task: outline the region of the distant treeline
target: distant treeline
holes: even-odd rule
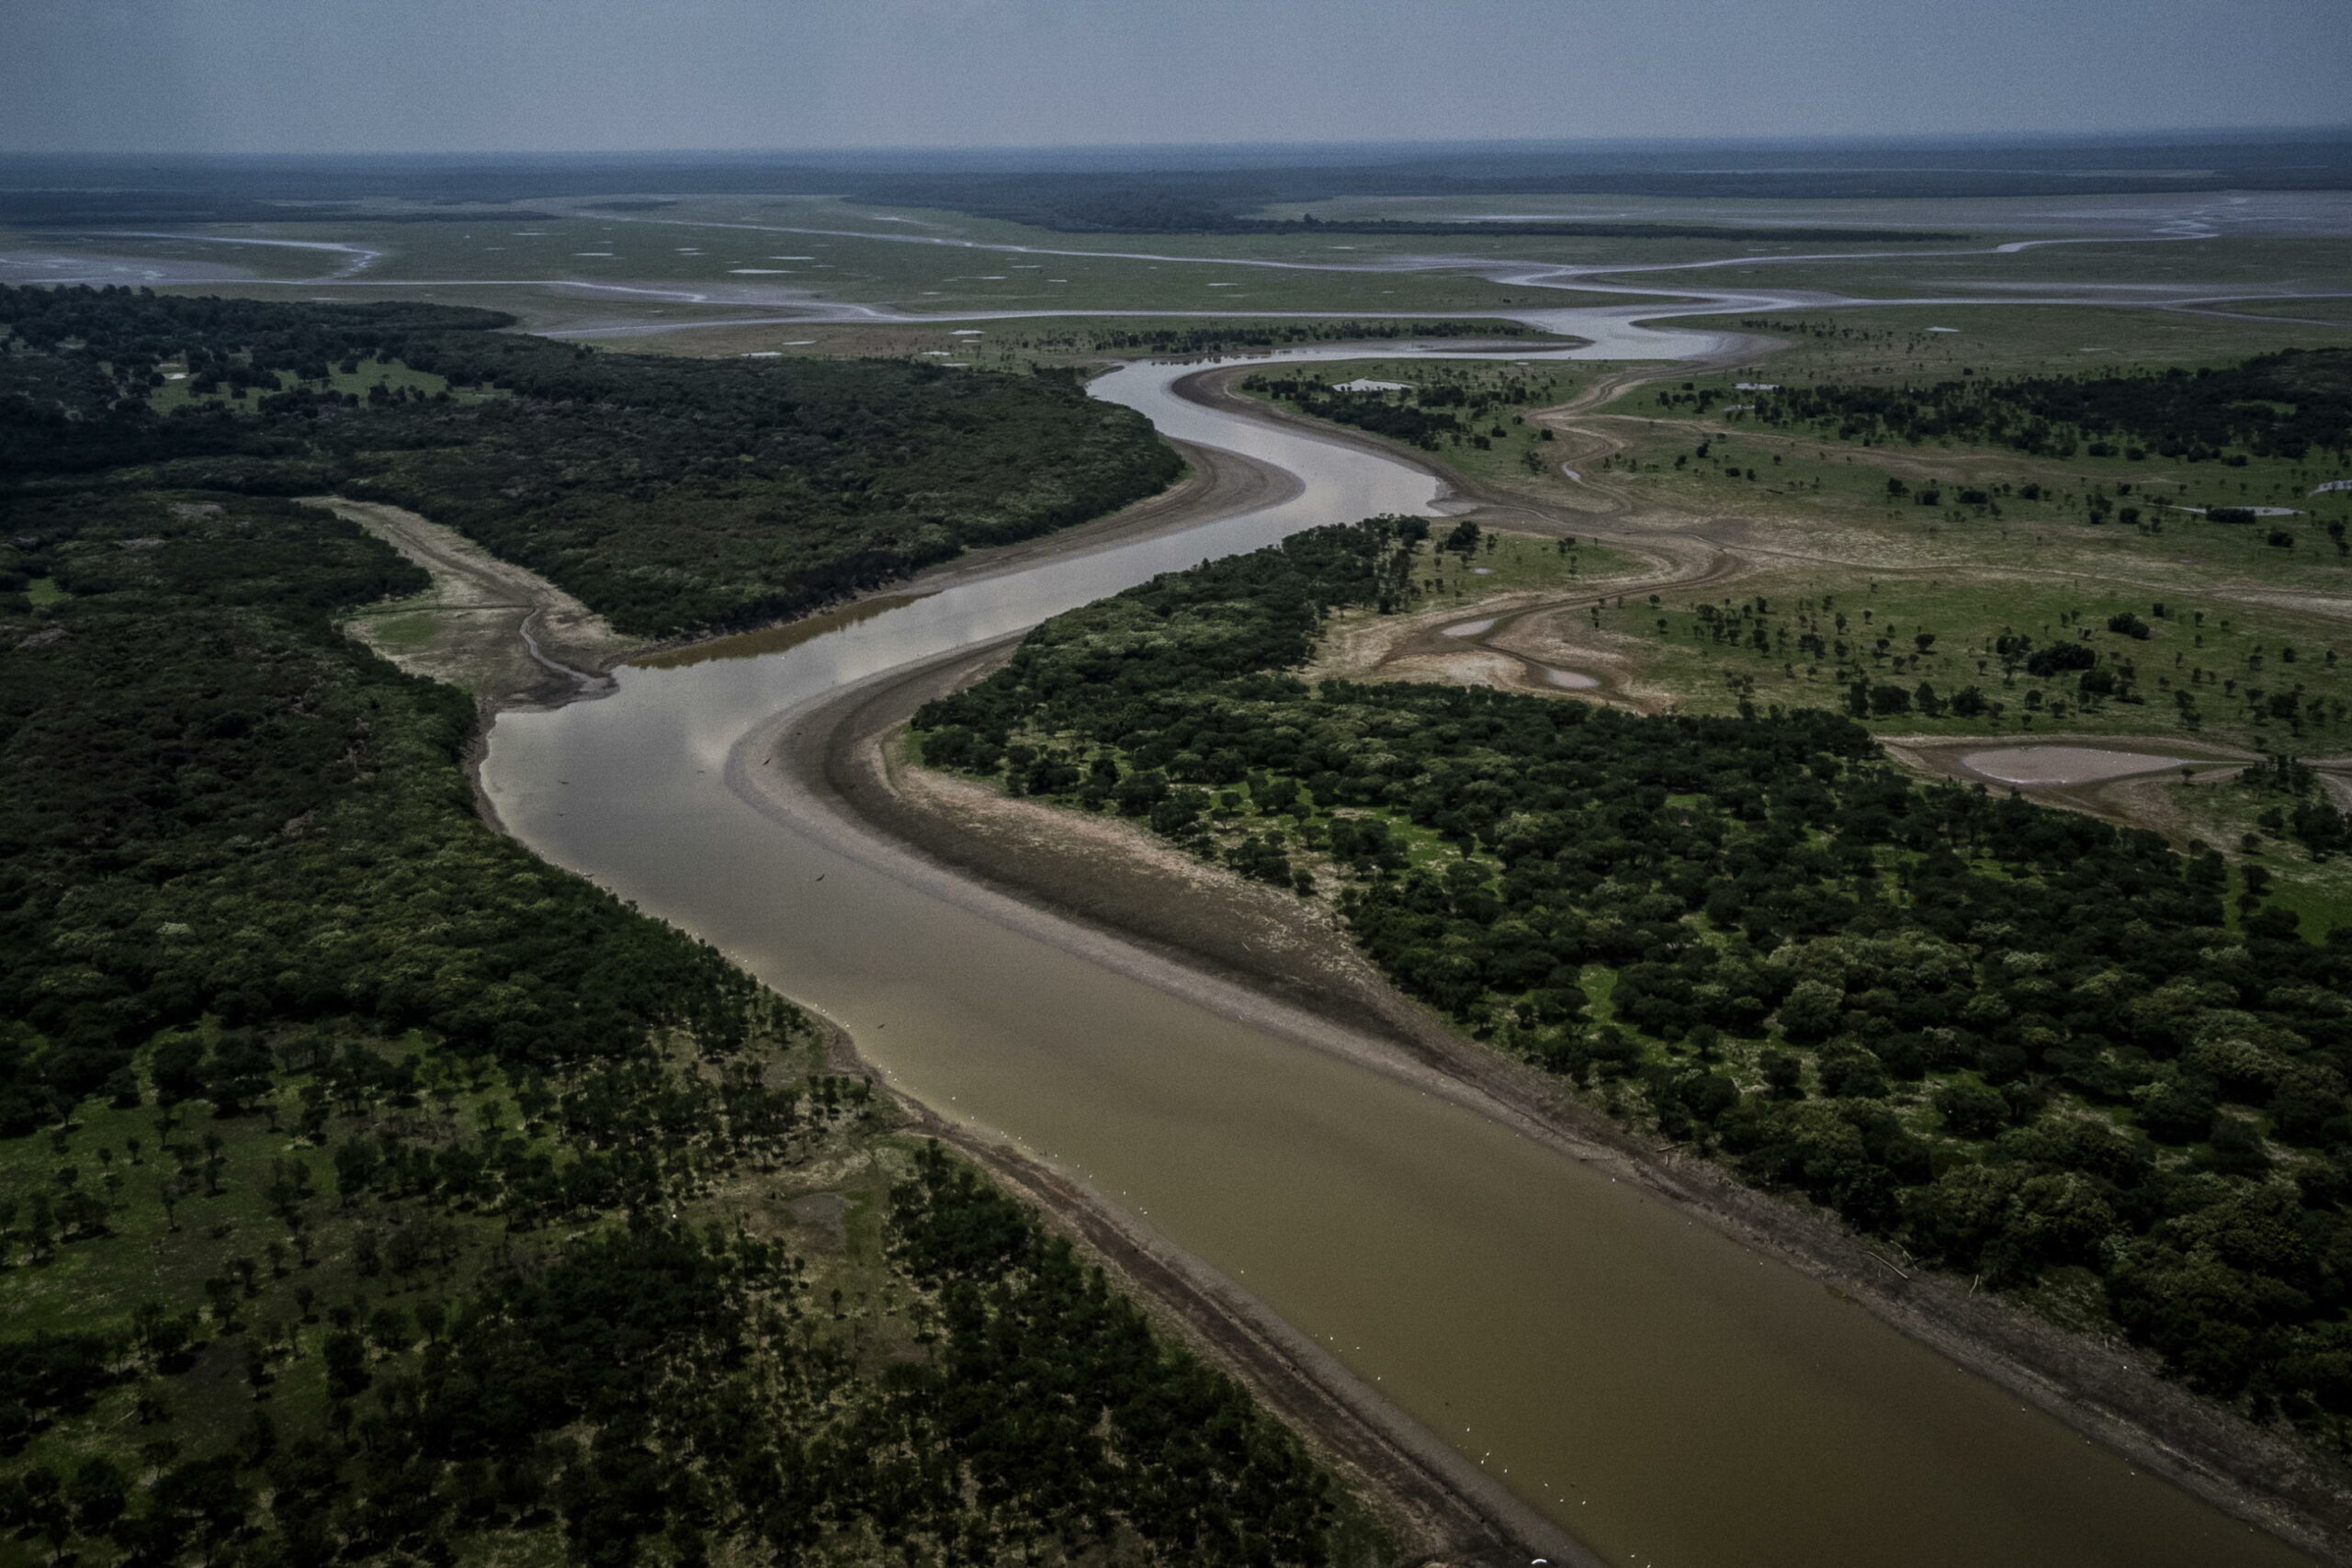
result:
[[[981,545],[1012,541],[1080,522],[1163,488],[1181,463],[1138,414],[1092,399],[1067,378],[960,371],[899,360],[700,360],[603,353],[501,331],[511,320],[492,312],[415,305],[328,306],[160,297],[127,289],[0,289],[0,486],[72,489],[95,470],[140,465],[153,479],[288,494],[335,489],[414,507],[562,584],[626,630],[659,636],[788,616]],[[373,357],[498,398],[335,391],[331,374]],[[178,365],[201,400],[157,414],[167,364]]]
[[[1346,390],[1310,377],[1253,375],[1241,381],[1241,389],[1292,403],[1306,414],[1367,431],[1433,451],[1442,436],[1463,434],[1466,426],[1452,410],[1431,410],[1421,398],[1396,397],[1376,390]]]
[[[2237,367],[2098,377],[1968,378],[1894,387],[1828,383],[1741,393],[1758,421],[1779,426],[1809,425],[1846,440],[1895,439],[1914,443],[1947,437],[2049,457],[2094,456],[2244,463],[2249,456],[2299,460],[2315,451],[2352,456],[2352,349],[2289,350],[2251,358]]]
[[[1000,780],[1008,790],[1124,815],[1240,874],[1308,893],[1329,889],[1360,943],[1397,984],[1497,1045],[1574,1080],[1622,1117],[1721,1156],[1758,1183],[1805,1194],[1865,1230],[2002,1288],[2067,1279],[2177,1377],[2261,1418],[2283,1417],[2340,1450],[2352,1440],[2352,929],[2308,942],[2258,864],[2233,875],[2217,854],[2177,855],[2158,837],[1959,784],[1920,784],[1883,760],[1861,726],[1818,711],[1647,718],[1572,701],[1421,683],[1305,682],[1296,676],[1334,613],[1408,607],[1426,522],[1393,519],[1310,532],[1257,554],[1170,575],[1041,626],[997,674],[917,714],[925,761]]]
[[[1162,329],[1091,329],[1083,333],[1034,338],[1029,341],[1045,347],[1091,347],[1176,355],[1242,349],[1277,347],[1305,343],[1469,338],[1516,338],[1536,335],[1535,330],[1519,321],[1504,320],[1373,321],[1250,323],[1236,322],[1193,328]]]
[[[223,194],[159,190],[0,190],[0,223],[26,227],[74,227],[179,224],[335,222],[345,226],[359,223],[540,221],[552,216],[548,211],[524,208],[460,206],[449,210],[367,208],[346,201],[272,202]]]
[[[1476,429],[1478,423],[1516,407],[1505,389],[1461,383],[1442,378],[1403,391],[1351,390],[1307,375],[1256,374],[1243,379],[1240,389],[1290,403],[1311,416],[1363,429],[1433,451],[1442,437],[1468,438],[1482,443],[1487,438]]]
[[[1734,240],[1754,243],[1779,241],[1805,243],[1963,241],[1967,234],[1942,231],[1820,226],[1699,224],[1565,219],[1525,221],[1318,218],[1271,219],[1247,215],[1261,204],[1253,201],[1219,201],[1146,189],[1093,194],[1011,196],[976,201],[967,191],[952,202],[943,197],[925,202],[1065,231],[1189,233],[1238,235],[1314,233],[1405,236],[1560,237]]]

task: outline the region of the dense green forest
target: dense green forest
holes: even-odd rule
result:
[[[1008,790],[1124,815],[1238,873],[1331,900],[1386,975],[1477,1035],[1570,1079],[1611,1112],[1722,1157],[1756,1182],[1804,1195],[1922,1257],[2154,1349],[2174,1375],[2263,1419],[2284,1419],[2342,1452],[2352,1434],[2352,929],[2312,942],[2267,897],[2267,872],[2174,852],[2162,839],[1968,786],[1921,784],[1884,761],[1862,727],[1838,714],[1771,711],[1736,718],[1645,717],[1569,700],[1422,684],[1307,683],[1294,674],[1334,615],[1405,608],[1427,523],[1386,518],[1301,535],[1272,549],[1170,575],[1045,624],[997,674],[916,716],[925,761],[999,779]]]
[[[655,636],[786,617],[982,545],[1012,541],[1086,520],[1165,487],[1181,465],[1137,414],[1090,399],[1068,378],[967,372],[897,360],[698,360],[602,353],[499,330],[512,321],[494,313],[410,304],[334,306],[158,297],[133,289],[0,289],[0,487],[61,492],[87,487],[97,471],[138,467],[137,480],[292,495],[329,490],[413,507],[566,587],[628,633]]]
[[[1434,367],[1425,381],[1399,389],[1352,389],[1309,373],[1252,374],[1240,382],[1239,390],[1286,403],[1309,416],[1351,426],[1433,451],[1445,439],[1470,441],[1484,449],[1493,437],[1506,434],[1498,424],[1504,417],[1521,423],[1518,409],[1525,396],[1523,389]]]
[[[1240,390],[1289,403],[1309,416],[1355,427],[1434,451],[1442,438],[1462,434],[1470,428],[1454,408],[1431,400],[1441,395],[1439,388],[1421,395],[1400,395],[1380,390],[1347,390],[1310,376],[1254,374],[1242,379]]]
[[[1237,1386],[1170,1342],[1027,1213],[939,1150],[902,1140],[865,1081],[828,1076],[811,1027],[707,948],[526,853],[477,819],[460,760],[473,715],[462,694],[402,673],[339,632],[339,610],[423,586],[422,575],[338,517],[279,499],[108,483],[85,493],[13,497],[0,537],[20,592],[0,607],[0,1532],[51,1561],[145,1564],[418,1561],[1317,1563],[1369,1544],[1360,1513]],[[816,1189],[814,1220],[781,1201]]]
[[[1946,437],[2047,457],[2116,457],[2245,464],[2250,457],[2300,460],[2316,452],[2352,457],[2352,349],[2299,349],[2256,356],[2236,367],[2099,377],[1970,377],[1924,385],[1824,384],[1761,389],[1738,394],[1759,423],[1784,427],[1807,427],[1848,440],[1899,440],[1915,443]],[[1663,400],[1699,403],[1709,394],[1668,392]]]

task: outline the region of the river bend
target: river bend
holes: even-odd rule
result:
[[[1832,1568],[1847,1564],[2156,1568],[2304,1561],[1896,1333],[1848,1300],[1623,1183],[1399,1077],[1250,1023],[895,875],[833,830],[773,819],[729,790],[729,760],[747,734],[851,683],[1001,637],[1160,572],[1374,513],[1430,513],[1439,481],[1397,459],[1180,400],[1172,383],[1200,367],[1125,367],[1094,384],[1099,395],[1143,411],[1169,435],[1247,455],[1296,475],[1300,493],[1246,513],[1051,558],[902,602],[870,604],[690,664],[626,669],[603,699],[501,716],[491,733],[482,783],[506,826],[533,849],[714,943],[775,988],[839,1020],[896,1086],[950,1116],[995,1132],[1086,1181],[1252,1293],[1504,1484],[1611,1561],[1649,1568]],[[1688,356],[1719,346],[1712,335],[1632,331],[1614,308],[1576,330],[1606,343],[1579,355]]]

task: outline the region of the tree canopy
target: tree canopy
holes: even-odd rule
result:
[[[0,289],[0,486],[50,491],[85,486],[97,471],[138,467],[147,480],[283,495],[332,490],[412,507],[560,583],[629,633],[662,636],[786,617],[986,544],[1006,543],[1087,520],[1166,486],[1181,463],[1136,413],[1091,399],[1067,378],[980,373],[893,360],[705,360],[604,353],[501,330],[512,320],[492,312],[414,305],[336,306],[159,297],[131,289]]]

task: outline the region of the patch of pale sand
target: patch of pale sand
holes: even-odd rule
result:
[[[1309,680],[1375,678],[1392,650],[1416,638],[1458,622],[1467,612],[1488,610],[1487,625],[1502,614],[1539,604],[1550,595],[1529,591],[1487,598],[1467,605],[1458,604],[1402,615],[1384,615],[1360,610],[1343,611],[1328,623],[1313,660],[1304,674]]]
[[[2205,759],[2172,757],[2086,746],[2045,745],[1994,749],[1963,754],[1958,761],[1971,771],[1997,781],[2023,786],[2083,784],[2167,769]]]
[[[969,832],[1015,846],[1023,858],[1086,854],[1145,868],[1180,887],[1229,900],[1253,931],[1255,946],[1269,953],[1310,953],[1347,940],[1337,914],[1320,899],[1303,898],[1249,880],[1179,849],[1169,840],[1132,821],[1033,800],[1010,797],[974,781],[922,767],[891,764],[891,782],[908,799]]]
[[[2229,593],[2228,597],[2238,601],[2261,604],[2341,620],[2352,620],[2352,599],[2283,590],[2245,589]]]
[[[1456,623],[1442,628],[1442,635],[1453,637],[1470,637],[1485,632],[1494,627],[1496,618],[1492,616]]]
[[[337,497],[305,497],[303,502],[333,511],[391,547],[432,576],[433,591],[418,598],[368,607],[347,618],[347,629],[389,659],[412,671],[467,688],[497,701],[528,690],[546,678],[546,671],[530,657],[521,629],[552,660],[600,671],[643,649],[643,641],[622,636],[575,597],[523,567],[499,558],[460,533],[399,507]],[[377,623],[424,616],[434,624],[434,635],[422,646],[379,634]]]
[[[1577,690],[1598,689],[1602,683],[1598,678],[1578,671],[1551,666],[1544,666],[1544,675],[1548,683],[1564,689]]]
[[[1383,679],[1432,683],[1486,686],[1508,691],[1524,686],[1522,661],[1507,654],[1482,649],[1471,649],[1457,653],[1408,655],[1386,661],[1378,671]]]
[[[1982,543],[1964,531],[1947,525],[1930,538],[1923,526],[1853,523],[1832,525],[1780,515],[1750,516],[1746,519],[1749,532],[1739,553],[1750,557],[1754,571],[1759,575],[1781,570],[1818,572],[1824,566],[1857,570],[1973,570]]]
[[[1602,671],[1600,677],[1585,674],[1596,683],[1611,685],[1625,701],[1647,709],[1662,708],[1678,699],[1679,693],[1637,677],[1645,657],[1656,645],[1645,639],[1591,626],[1579,609],[1567,608],[1549,614],[1531,615],[1514,624],[1496,639],[1496,645],[1534,664],[1567,672]]]

